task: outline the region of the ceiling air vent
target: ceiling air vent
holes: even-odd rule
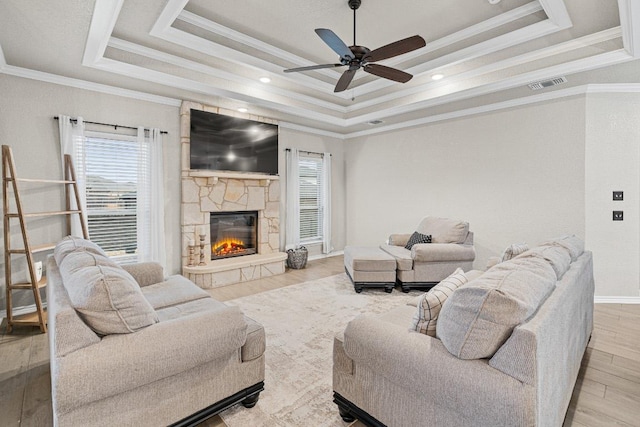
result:
[[[531,90],[538,90],[557,85],[568,82],[566,81],[568,80],[564,77],[561,77],[552,79],[549,80],[532,83],[528,85]]]
[[[366,123],[373,126],[374,125],[382,124],[384,122],[381,120],[372,120],[368,122]]]

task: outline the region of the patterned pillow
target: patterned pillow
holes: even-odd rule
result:
[[[530,249],[526,243],[522,243],[520,244],[513,244],[506,248],[501,258],[501,262],[507,261],[525,252]]]
[[[468,280],[462,269],[458,268],[455,272],[443,280],[429,291],[420,297],[410,330],[419,332],[434,337],[436,336],[436,327],[438,316],[443,305],[446,300],[456,289],[465,284]]]
[[[422,234],[416,231],[412,234],[407,243],[405,246],[406,249],[411,250],[413,246],[414,245],[420,243],[431,243],[432,241],[432,237],[433,236],[429,235]]]

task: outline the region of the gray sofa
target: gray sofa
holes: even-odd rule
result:
[[[424,235],[432,236],[432,243],[417,243],[409,250],[404,247],[411,237],[412,233],[398,234],[391,234],[388,244],[380,245],[381,249],[395,258],[397,262],[397,281],[402,287],[403,292],[407,292],[411,289],[428,289],[454,272],[458,267],[466,271],[472,269],[476,254],[473,244],[473,232],[469,231],[469,222],[428,216],[421,220],[415,231]]]
[[[454,290],[443,304],[437,320],[435,337],[409,330],[418,307],[410,304],[396,308],[382,315],[361,315],[350,322],[343,333],[335,337],[333,379],[334,399],[345,421],[357,418],[369,426],[415,427],[420,426],[562,426],[581,363],[593,326],[593,308],[594,286],[592,256],[573,235],[548,242],[483,272],[470,273],[466,283]]]
[[[48,261],[48,304],[51,378],[54,425],[61,426],[134,425],[138,426],[195,425],[229,406],[241,402],[248,407],[254,406],[263,387],[265,336],[262,326],[244,316],[240,310],[212,299],[207,293],[182,276],[163,277],[162,267],[154,263],[143,263],[122,268],[108,259],[102,250],[90,241],[68,237],[59,243]]]

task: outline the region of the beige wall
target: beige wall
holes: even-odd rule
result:
[[[0,143],[12,146],[18,175],[27,178],[39,178],[60,179],[62,172],[58,133],[58,122],[52,118],[57,115],[82,116],[85,120],[133,126],[157,127],[170,133],[163,135],[165,159],[165,226],[167,230],[180,230],[180,181],[178,115],[178,107],[142,101],[0,74]],[[33,244],[59,241],[63,229],[61,220],[39,219],[28,222],[28,228]],[[46,188],[41,186],[36,189],[24,191],[33,210],[51,210],[55,207],[62,207],[61,196],[58,186]],[[180,265],[180,240],[179,231],[167,233],[167,253],[168,273],[178,273]],[[16,292],[17,301],[14,306],[33,303],[27,295],[21,296]],[[4,308],[4,257],[2,257],[1,291],[0,296],[3,302],[0,309]],[[20,228],[12,226],[12,233],[17,244]],[[20,277],[25,272],[23,267],[15,273]],[[105,132],[109,128],[99,128]]]
[[[580,97],[511,109],[351,140],[346,142],[347,245],[376,245],[385,241],[391,232],[412,232],[422,217],[427,215],[465,219],[475,233],[476,267],[484,270],[488,257],[499,255],[506,246],[515,242],[538,243],[547,238],[567,233],[585,237],[585,98]]]
[[[640,184],[640,94],[615,94],[591,94],[587,96],[586,109],[586,243],[594,252],[594,272],[596,279],[596,295],[640,297],[640,226],[639,206]],[[622,210],[624,214],[624,221],[612,221],[612,210]],[[624,191],[624,201],[612,201],[612,191]]]

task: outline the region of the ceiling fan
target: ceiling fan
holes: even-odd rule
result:
[[[425,40],[418,35],[397,41],[371,51],[366,47],[356,45],[356,11],[361,4],[361,0],[348,0],[348,4],[354,14],[354,42],[352,46],[347,46],[332,30],[321,28],[314,30],[322,40],[340,56],[339,63],[308,66],[283,70],[287,73],[346,66],[350,67],[342,74],[335,87],[334,92],[340,92],[346,90],[351,82],[357,70],[361,68],[368,73],[391,80],[403,83],[407,82],[414,76],[403,71],[382,65],[372,63],[407,53],[425,46]]]

